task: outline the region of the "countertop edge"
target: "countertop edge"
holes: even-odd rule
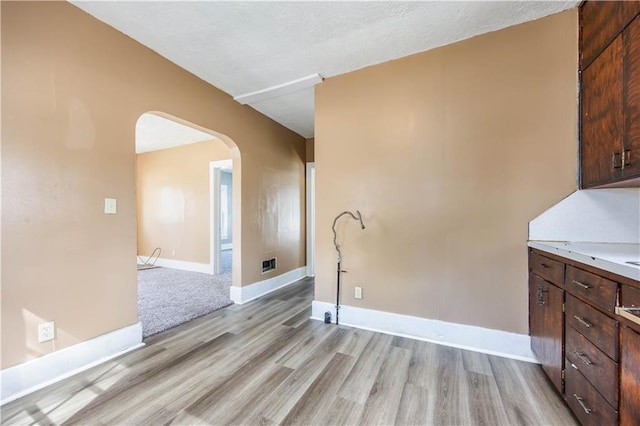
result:
[[[562,244],[566,242],[527,241],[527,246],[533,248],[552,254],[573,260],[603,270],[640,282],[640,268],[615,262],[600,258],[596,255],[592,255],[573,251],[568,248],[558,247],[558,244]]]

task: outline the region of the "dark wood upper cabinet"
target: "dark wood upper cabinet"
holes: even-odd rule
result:
[[[624,133],[625,166],[622,170],[623,178],[632,177],[640,175],[640,15],[623,31],[624,59],[624,118],[625,122]]]
[[[584,3],[580,10],[581,53],[580,54],[580,68],[585,69],[626,26],[634,17],[640,13],[640,1],[589,1]]]
[[[582,182],[583,188],[609,182],[613,179],[620,177],[623,130],[624,123],[623,118],[623,45],[621,37],[617,37],[593,62],[587,69],[582,72],[581,89],[581,152]]]
[[[581,188],[588,188],[640,177],[640,137],[640,1],[622,2],[618,1],[602,2],[584,2],[580,10],[581,93],[580,154]]]

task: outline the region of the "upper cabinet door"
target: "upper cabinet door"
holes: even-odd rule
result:
[[[624,166],[622,170],[623,178],[630,178],[640,176],[640,15],[623,31],[624,57],[624,118],[625,122],[624,133]]]
[[[585,69],[625,27],[634,17],[640,13],[640,1],[589,1],[584,3],[580,10],[581,51],[580,58],[580,68]]]
[[[580,147],[582,187],[589,187],[607,183],[620,177],[622,165],[623,127],[623,47],[622,36],[618,36],[582,73],[581,84],[581,142]]]
[[[625,181],[634,184],[634,178],[640,178],[640,0],[628,1],[587,1],[580,7],[580,54],[581,76],[580,165],[581,187],[585,188]]]

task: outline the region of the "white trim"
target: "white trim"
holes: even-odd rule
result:
[[[306,250],[307,276],[311,277],[315,276],[315,162],[306,163]]]
[[[0,405],[4,404],[85,370],[135,349],[144,346],[142,342],[142,327],[140,322],[105,334],[26,362],[0,371],[1,395]]]
[[[220,196],[221,174],[221,170],[229,171],[233,169],[233,163],[232,159],[213,161],[209,163],[210,177],[210,251],[209,271],[205,273],[214,274],[219,274],[221,270],[220,259],[221,242],[220,237],[220,218],[221,214],[220,209]],[[233,211],[230,213],[233,215]]]
[[[184,261],[173,259],[158,258],[154,263],[152,259],[150,263],[153,263],[157,266],[187,271],[204,273],[208,274],[212,274],[212,269],[211,264],[207,264],[194,262]],[[138,258],[138,265],[140,262]]]
[[[215,165],[215,161],[210,163],[211,187],[211,195],[210,199],[211,203],[211,219],[212,221],[210,227],[210,262],[213,274],[219,274],[221,269],[220,262],[220,250],[221,240],[220,231],[221,216],[220,207],[220,195],[221,169]]]
[[[287,82],[256,91],[236,96],[232,99],[242,104],[251,104],[278,97],[305,89],[313,87],[317,84],[323,82],[323,77],[317,73],[309,76]]]
[[[225,244],[221,244],[221,250],[228,250],[233,249],[233,243],[223,243]]]
[[[230,288],[230,299],[234,301],[237,304],[243,304],[253,300],[271,292],[291,284],[306,276],[306,267],[301,267],[277,276],[248,285],[240,287],[232,286]]]
[[[353,327],[431,342],[447,346],[529,362],[539,363],[530,348],[530,336],[485,328],[387,312],[340,305],[340,324]],[[324,312],[331,311],[332,319],[335,323],[335,304],[313,300],[312,305],[312,319],[324,321]]]

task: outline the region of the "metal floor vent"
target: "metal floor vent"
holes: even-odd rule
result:
[[[272,270],[276,269],[276,258],[272,258],[267,260],[262,261],[262,273],[265,273]]]

